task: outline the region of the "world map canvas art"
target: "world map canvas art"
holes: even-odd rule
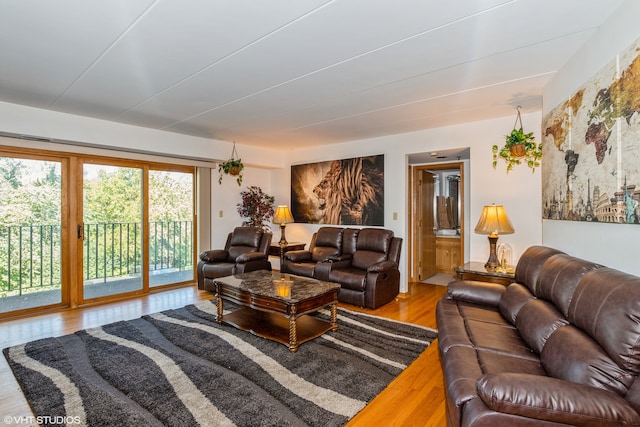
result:
[[[638,224],[640,216],[640,40],[637,40],[631,47],[617,56],[563,103],[552,110],[543,118],[542,131],[544,154],[542,172],[543,218],[547,219],[632,224]]]

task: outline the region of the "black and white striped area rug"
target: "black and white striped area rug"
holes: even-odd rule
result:
[[[429,345],[436,335],[434,330],[341,309],[337,310],[339,330],[303,344],[292,354],[285,346],[215,322],[215,302],[207,301],[129,321],[123,321],[57,338],[48,338],[4,349],[4,353],[35,415],[54,421],[57,427],[62,419],[72,426],[162,426],[336,426],[345,424],[381,391]],[[316,314],[328,319],[328,310]]]

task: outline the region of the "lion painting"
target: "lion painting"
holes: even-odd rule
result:
[[[379,155],[304,165],[292,166],[292,210],[296,222],[304,222],[324,224],[351,225],[384,225],[384,198],[383,194],[384,178],[384,155]]]

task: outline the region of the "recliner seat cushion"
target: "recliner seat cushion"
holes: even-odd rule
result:
[[[340,283],[342,288],[350,289],[353,290],[364,291],[365,285],[366,272],[365,270],[350,268],[343,268],[345,269],[332,270],[329,276],[329,281],[337,282]]]

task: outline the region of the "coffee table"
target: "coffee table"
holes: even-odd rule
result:
[[[258,336],[287,345],[291,352],[296,352],[300,344],[318,337],[331,330],[338,330],[337,317],[337,294],[341,284],[270,271],[260,270],[214,279],[217,302],[217,320],[219,324],[225,323]],[[306,315],[329,305],[331,312],[330,322],[325,321]],[[243,307],[223,316],[223,301],[230,301]]]

